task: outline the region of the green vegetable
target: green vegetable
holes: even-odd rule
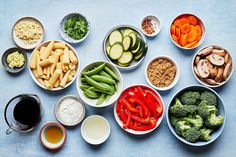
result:
[[[187,130],[191,128],[191,126],[189,125],[190,124],[185,121],[180,120],[180,121],[177,122],[175,126],[176,133],[179,135],[182,135],[183,136]]]
[[[186,140],[193,143],[193,142],[197,142],[195,141],[199,140],[200,136],[201,136],[202,132],[197,129],[198,128],[192,127],[188,129],[184,134],[185,135],[183,135]]]
[[[87,34],[89,30],[88,28],[88,24],[85,18],[81,16],[71,16],[73,17],[69,17],[65,22],[64,25],[65,33],[71,37],[72,38],[78,40],[83,38]]]
[[[97,101],[96,105],[101,105],[106,99],[106,95],[104,93],[102,94],[101,95]]]
[[[180,119],[180,118],[173,116],[171,116],[170,119],[171,124],[175,127],[177,123]]]
[[[113,95],[115,93],[112,91],[103,91],[105,90],[98,89],[94,87],[93,87],[88,88],[92,91],[98,92],[110,95]]]
[[[80,85],[80,89],[84,91],[89,88],[91,87],[87,85],[82,85],[84,84]]]
[[[211,113],[210,116],[207,117],[205,121],[205,125],[207,128],[216,129],[220,127],[223,123],[223,118],[224,120],[223,116],[219,115],[218,117],[215,113]]]
[[[188,108],[187,108],[183,105],[182,104],[178,98],[175,98],[175,101],[174,106],[173,104],[170,108],[170,113],[175,116],[179,117],[183,117],[187,115],[188,111]]]
[[[110,84],[114,84],[117,82],[114,80],[103,76],[97,75],[92,75],[91,78],[96,81],[105,83]]]
[[[201,134],[200,139],[204,141],[209,141],[211,138],[210,134],[214,131],[211,129],[204,128],[200,130],[201,132]]]
[[[106,101],[105,99],[106,102],[110,100],[111,96],[112,95],[106,95]]]
[[[85,96],[89,97],[87,98],[95,99],[99,98],[101,94],[97,92],[91,91],[90,89],[86,89],[88,90],[85,90],[84,95],[85,93]]]
[[[198,105],[201,96],[199,92],[189,91],[188,92],[184,92],[180,97],[180,101],[185,105]]]
[[[198,129],[199,129],[203,126],[204,122],[202,118],[200,117],[202,116],[200,116],[196,114],[196,115],[191,116],[182,118],[182,120],[184,120],[189,123],[194,127]]]
[[[85,78],[86,82],[90,84],[90,85],[102,90],[107,91],[111,91],[111,89],[106,86],[102,85],[102,84],[97,82],[89,77],[85,75]]]
[[[109,67],[105,66],[104,69],[111,77],[118,81],[120,81],[118,77]]]
[[[96,67],[91,70],[85,71],[87,72],[82,72],[82,75],[86,75],[89,76],[94,75],[98,73],[103,70],[104,66],[105,68],[106,63],[104,63]]]
[[[102,70],[103,71],[99,72],[99,75],[109,78],[111,78],[112,80],[112,78],[109,74]]]
[[[214,93],[206,91],[204,91],[201,95],[201,97],[200,97],[202,101],[205,100],[209,106],[210,105],[216,106],[217,104],[217,99]]]
[[[198,113],[202,118],[206,118],[212,113],[217,113],[217,110],[215,106],[209,105],[208,106],[207,101],[203,100],[198,106]]]

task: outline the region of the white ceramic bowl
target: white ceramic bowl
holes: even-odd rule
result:
[[[68,96],[64,96],[60,99],[58,101],[55,106],[54,111],[56,117],[58,121],[62,124],[66,126],[74,126],[78,124],[82,121],[85,116],[85,112],[86,112],[84,104],[82,100],[78,97],[71,95],[66,95]],[[58,112],[59,109],[63,101],[67,99],[72,99],[76,101],[81,104],[82,108],[81,115],[80,117],[79,114],[78,113],[75,115],[79,116],[79,117],[75,118],[78,120],[72,123],[68,123],[66,122],[61,118],[59,113]]]
[[[58,40],[54,40],[55,43],[59,42],[61,43],[65,43],[68,48],[72,51],[73,51],[78,60],[77,66],[75,70],[76,70],[76,73],[72,80],[66,84],[64,88],[63,87],[59,87],[50,89],[47,88],[38,81],[36,77],[33,73],[31,69],[30,68],[30,64],[28,64],[28,68],[31,76],[35,83],[42,88],[50,91],[57,91],[62,90],[68,87],[69,86],[75,81],[79,71],[80,65],[80,60],[78,55],[75,49],[69,44],[63,41]],[[51,41],[51,40],[47,41],[46,41],[41,44],[34,49],[35,50],[39,50],[42,46],[44,46],[48,45]],[[32,58],[34,50],[33,52],[31,54],[29,61],[30,62]]]
[[[195,49],[195,48],[199,47],[205,38],[206,32],[205,26],[203,22],[199,17],[194,14],[190,13],[184,13],[182,14],[181,14],[175,17],[170,26],[169,33],[171,40],[176,46],[182,49],[187,50]],[[195,46],[190,48],[187,48],[180,45],[174,41],[171,35],[171,26],[174,22],[175,20],[183,16],[188,16],[186,15],[191,15],[196,17],[199,21],[199,23],[202,29],[202,36],[199,42],[198,41],[198,45]]]
[[[140,86],[148,89],[155,93],[160,99],[163,109],[162,115],[159,117],[155,127],[153,129],[145,131],[138,131],[127,128],[125,130],[123,127],[123,123],[120,119],[118,113],[116,112],[117,102],[116,103],[114,107],[114,111],[113,109],[115,119],[118,124],[122,129],[131,134],[138,135],[142,135],[147,134],[155,130],[160,124],[161,123],[164,116],[165,111],[164,107],[164,103],[162,98],[159,93],[150,87],[146,85],[142,84],[137,84],[129,86],[122,91],[121,95],[131,88],[133,88],[137,86]]]
[[[227,50],[220,46],[214,44],[212,45],[208,45],[198,50],[196,54],[194,56],[192,60],[192,72],[198,82],[203,85],[213,88],[222,86],[229,81],[233,73],[234,69],[234,62],[231,55]],[[199,78],[198,77],[195,73],[194,70],[194,61],[199,52],[208,47],[210,46],[213,46],[213,48],[222,49],[224,49],[229,55],[229,59],[232,63],[231,69],[227,79],[219,84],[217,85],[211,85],[204,81]]]
[[[91,63],[87,65],[80,71],[80,75],[78,76],[76,84],[77,84],[77,90],[81,99],[88,105],[94,107],[98,108],[103,107],[104,107],[108,106],[112,104],[117,100],[120,95],[121,92],[123,88],[123,80],[121,74],[117,68],[111,63],[105,61],[98,61]],[[82,84],[81,79],[81,73],[87,70],[96,65],[104,63],[104,62],[106,63],[106,67],[107,66],[117,75],[120,80],[117,85],[118,85],[118,89],[117,89],[116,93],[111,96],[110,100],[99,105],[96,105],[97,99],[93,99],[87,98],[84,94],[83,90],[80,89],[80,85]]]
[[[81,126],[81,134],[84,140],[88,143],[93,145],[97,145],[101,144],[106,141],[110,134],[110,125],[106,118],[103,117],[99,115],[94,115],[87,117],[83,122]],[[93,132],[97,133],[96,135],[92,133]],[[103,131],[105,132],[102,132]],[[101,135],[98,135],[99,134]]]
[[[37,46],[43,42],[45,34],[45,31],[43,26],[41,22],[37,19],[33,17],[23,17],[21,18],[15,22],[15,23],[12,29],[12,38],[15,44],[19,47],[26,50],[31,50],[35,48]],[[21,22],[22,21],[33,21],[37,23],[38,23],[42,30],[42,34],[38,41],[32,44],[25,44],[24,41],[17,37],[15,32],[14,30],[16,26],[19,22]]]
[[[65,143],[67,137],[66,130],[62,125],[56,122],[49,122],[47,123],[41,128],[39,136],[41,144],[48,149],[55,150],[61,148]],[[57,126],[56,127],[60,128],[60,129],[62,132],[62,137],[61,141],[60,141],[57,143],[56,144],[48,142],[46,138],[45,137],[45,132],[47,129],[48,128],[53,126]]]
[[[168,56],[162,55],[161,56],[157,56],[151,59],[146,66],[145,72],[145,76],[146,80],[150,86],[157,90],[161,91],[165,91],[170,89],[174,87],[177,83],[179,79],[180,74],[180,70],[178,65],[176,61]],[[168,60],[172,62],[176,68],[176,72],[175,77],[173,81],[169,86],[165,87],[158,87],[152,84],[149,79],[147,75],[148,68],[151,63],[156,60],[160,58],[163,58]]]
[[[79,13],[71,13],[67,15],[62,19],[62,21],[60,23],[59,30],[61,37],[66,41],[70,43],[75,44],[79,43],[85,40],[87,37],[90,31],[90,24],[87,18],[83,15]],[[78,40],[76,39],[74,39],[65,33],[64,24],[67,19],[73,16],[79,16],[83,18],[84,18],[88,25],[88,31],[86,35],[82,38]]]
[[[141,24],[141,29],[144,34],[149,37],[153,37],[157,35],[157,33],[158,35],[161,29],[161,22],[159,18],[157,16],[153,15],[149,15],[147,16],[146,16],[142,19]],[[145,22],[143,21],[147,19],[149,19],[153,21],[154,28],[155,32],[151,34],[147,34],[143,29],[142,27],[142,23]]]

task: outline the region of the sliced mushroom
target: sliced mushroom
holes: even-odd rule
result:
[[[210,74],[210,73],[207,63],[209,62],[207,60],[203,59],[201,59],[198,64],[197,67],[197,69],[201,78],[207,78]]]
[[[199,56],[203,56],[207,55],[211,53],[213,49],[213,46],[210,46],[202,50],[198,53]]]
[[[227,64],[229,60],[229,54],[227,52],[226,55],[224,57],[225,64]]]
[[[212,54],[216,54],[222,56],[223,58],[226,54],[226,53],[224,49],[213,49],[212,52]]]
[[[195,65],[197,65],[200,59],[200,56],[196,56],[195,60],[194,61]]]
[[[213,68],[213,64],[212,66],[211,62],[208,62],[207,64],[210,70],[210,68]]]
[[[215,67],[211,68],[210,69],[210,78],[215,78],[217,74],[217,68]]]
[[[224,57],[220,56],[216,54],[212,54],[208,56],[208,60],[213,64],[217,66],[222,66],[224,63]]]
[[[211,85],[219,85],[221,83],[214,81],[216,80],[210,79],[205,79],[205,83],[206,82]]]
[[[217,69],[217,74],[215,78],[216,83],[217,82],[221,82],[223,78],[223,75],[224,69],[220,67],[220,68]]]
[[[195,68],[193,68],[195,73],[197,77],[201,78],[201,77],[198,71],[196,66],[193,67]]]
[[[223,74],[223,80],[226,80],[228,77],[230,69],[232,63],[230,62],[228,62],[225,67]]]

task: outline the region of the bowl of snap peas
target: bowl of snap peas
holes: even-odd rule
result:
[[[108,62],[104,61],[97,61],[87,65],[83,68],[82,69],[76,83],[77,83],[77,90],[79,95],[84,102],[88,105],[89,105],[93,107],[103,107],[108,106],[112,104],[117,100],[120,95],[123,88],[123,80],[121,75],[118,69],[112,64]]]

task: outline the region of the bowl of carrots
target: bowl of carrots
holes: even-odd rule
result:
[[[197,16],[193,14],[187,13],[179,15],[172,21],[170,28],[170,36],[172,40],[173,43],[178,47],[184,49],[193,49],[198,47],[203,41],[205,37],[205,27],[201,19]]]

